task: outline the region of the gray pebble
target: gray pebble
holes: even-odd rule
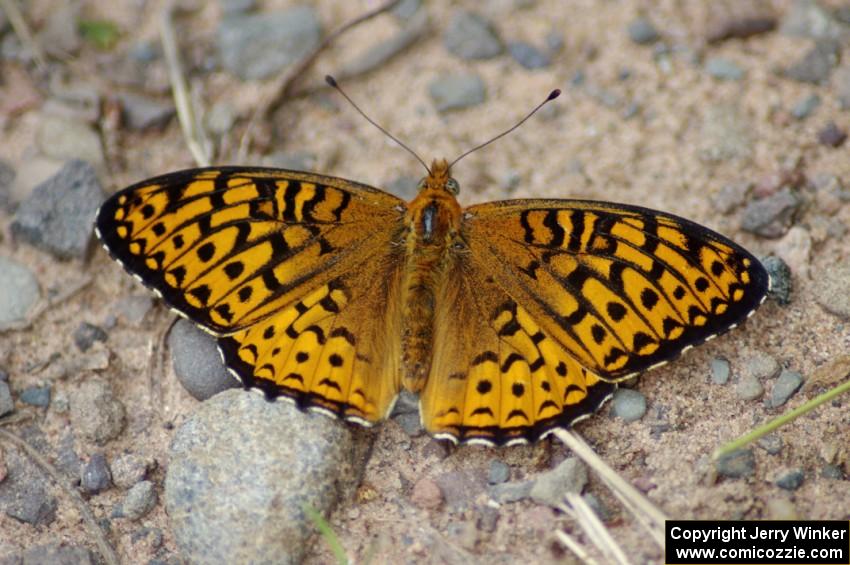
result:
[[[836,71],[831,82],[835,92],[835,95],[838,100],[842,110],[850,110],[850,63],[846,63]]]
[[[111,477],[105,456],[100,453],[95,453],[91,457],[88,463],[83,467],[81,475],[81,489],[88,494],[97,494],[109,488],[111,484]]]
[[[175,374],[183,387],[194,397],[199,400],[205,400],[224,390],[239,387],[239,383],[227,370],[218,351],[215,338],[204,332],[187,320],[181,319],[174,326],[168,337],[168,343]]]
[[[776,485],[785,490],[796,490],[801,486],[804,481],[805,477],[804,473],[802,469],[794,469],[783,475],[776,480]]]
[[[825,84],[839,61],[840,51],[840,44],[834,40],[823,40],[817,42],[813,48],[798,62],[792,64],[784,73],[787,77],[797,81],[816,84]]]
[[[834,148],[840,147],[846,140],[848,136],[846,132],[842,128],[841,130],[835,122],[831,121],[818,132],[818,141],[823,145]]]
[[[148,472],[156,463],[133,453],[120,454],[111,461],[110,469],[113,483],[120,488],[128,489],[146,478]]]
[[[760,259],[762,263],[769,275],[771,280],[771,285],[770,296],[781,305],[786,305],[790,303],[793,284],[790,268],[782,259],[776,256],[771,255]]]
[[[733,61],[722,57],[711,57],[706,62],[705,69],[708,74],[714,78],[721,80],[739,81],[745,76],[745,71]]]
[[[519,185],[522,178],[520,172],[514,169],[509,169],[502,174],[499,179],[499,187],[508,192],[515,190]]]
[[[556,468],[542,474],[537,477],[530,492],[530,497],[538,503],[556,507],[563,502],[564,493],[569,492],[580,494],[587,482],[587,471],[585,466],[578,458],[570,457],[561,462]]]
[[[508,42],[508,50],[512,57],[523,67],[531,70],[549,67],[552,61],[548,55],[529,43],[521,41]]]
[[[837,480],[844,480],[845,476],[843,470],[839,465],[832,464],[828,464],[823,466],[821,473],[822,478]]]
[[[821,98],[816,94],[810,94],[796,102],[791,110],[791,115],[798,120],[803,120],[810,116],[821,103]]]
[[[447,50],[453,54],[464,59],[487,59],[497,56],[502,53],[503,47],[501,42],[490,23],[483,17],[476,13],[465,11],[459,11],[453,15],[444,32],[443,41]]]
[[[49,483],[41,470],[30,459],[19,452],[17,448],[9,446],[4,446],[5,461],[8,473],[6,477],[0,484],[0,510],[9,517],[24,523],[40,526],[51,524],[55,520],[58,503],[49,493]]]
[[[392,194],[406,200],[411,200],[418,194],[418,184],[420,179],[409,175],[403,175],[391,180],[386,184],[385,189]]]
[[[633,389],[619,388],[614,394],[612,402],[612,414],[616,417],[620,418],[627,423],[636,421],[643,417],[647,409],[646,397],[638,391]]]
[[[60,437],[56,450],[56,454],[55,461],[59,469],[69,477],[75,479],[79,477],[81,465],[80,459],[75,450],[75,445],[74,437],[70,430],[66,430],[64,434]]]
[[[231,103],[225,100],[221,100],[213,104],[204,117],[205,123],[210,132],[217,136],[222,136],[230,132],[237,119],[237,111]]]
[[[27,267],[11,259],[0,256],[0,330],[11,327],[24,322],[27,316],[40,297],[39,285],[35,277]]]
[[[561,51],[565,44],[564,36],[559,30],[554,29],[547,33],[544,39],[545,47],[549,54],[555,54]]]
[[[510,476],[510,469],[508,465],[502,461],[498,460],[491,460],[488,473],[488,483],[492,485],[503,483],[509,480]]]
[[[779,435],[772,433],[760,438],[757,443],[759,447],[765,450],[769,455],[776,455],[781,452],[783,445],[782,439]]]
[[[256,9],[257,4],[256,0],[219,0],[219,4],[223,15],[228,16],[250,12]]]
[[[46,385],[44,386],[35,386],[26,388],[20,393],[19,398],[23,403],[33,406],[41,407],[45,408],[49,406],[51,397],[51,385]]]
[[[814,278],[813,290],[815,301],[827,311],[844,320],[850,321],[850,261],[846,261],[828,264],[821,273],[817,273]]]
[[[153,62],[162,56],[159,41],[138,41],[133,44],[128,51],[128,56],[136,63],[148,64]]]
[[[425,431],[421,423],[421,418],[418,412],[411,414],[401,414],[394,417],[393,418],[402,428],[407,435],[411,437],[417,437],[425,433]]]
[[[728,382],[731,371],[729,361],[723,358],[715,357],[710,361],[711,375],[711,379],[714,384],[723,385]]]
[[[748,448],[735,451],[730,454],[720,458],[715,464],[717,472],[721,475],[730,478],[741,478],[751,476],[755,470],[755,457],[752,449]]]
[[[157,496],[154,484],[150,481],[145,480],[135,484],[126,494],[120,508],[120,516],[134,521],[143,517],[155,507],[157,500]]]
[[[105,342],[108,338],[108,334],[101,328],[93,324],[82,322],[75,330],[72,337],[76,345],[80,351],[84,352],[90,349],[95,342]]]
[[[93,565],[98,562],[94,557],[89,549],[83,546],[68,544],[61,542],[57,543],[53,542],[28,548],[24,553],[22,557],[22,565]]]
[[[450,471],[441,474],[434,479],[441,491],[448,506],[461,508],[467,507],[472,500],[481,492],[486,488],[486,480],[482,475],[464,471]]]
[[[779,31],[786,35],[816,39],[839,39],[846,33],[842,28],[840,22],[835,19],[834,15],[823,7],[817,1],[805,0],[791,3],[790,8],[785,14]]]
[[[773,387],[766,405],[771,408],[776,408],[785,404],[792,395],[799,390],[804,381],[803,377],[799,372],[785,369],[783,369]]]
[[[92,378],[77,385],[70,393],[70,412],[71,422],[75,431],[84,438],[101,445],[119,436],[123,430],[126,422],[126,411],[124,405],[115,397],[109,384],[100,378]]]
[[[479,75],[471,73],[442,76],[429,84],[429,93],[438,111],[442,112],[461,109],[482,104],[485,99],[485,86]]]
[[[83,161],[101,167],[105,161],[100,136],[86,123],[79,120],[61,116],[48,115],[41,121],[36,140],[39,148],[44,155],[53,159],[61,161]]]
[[[354,58],[346,62],[339,71],[337,78],[344,78],[358,76],[376,69],[407,49],[422,37],[428,30],[428,20],[426,14],[423,12],[416,17],[410,20],[408,24],[388,39],[376,43]]]
[[[175,114],[175,108],[171,101],[165,102],[152,98],[132,93],[122,93],[117,96],[122,108],[125,124],[132,130],[142,131],[147,129],[164,127]]]
[[[52,177],[34,188],[29,196],[22,202],[14,216],[11,226],[12,232],[16,237],[47,251],[62,259],[83,259],[87,253],[92,234],[92,227],[98,207],[104,199],[104,192],[91,165],[82,160],[73,160],[68,162]]]
[[[637,44],[644,45],[653,43],[660,38],[660,34],[652,23],[647,19],[643,17],[638,17],[628,25],[627,30],[630,40]]]
[[[325,516],[339,500],[344,500],[357,485],[363,468],[366,444],[355,442],[350,427],[323,415],[303,413],[287,402],[268,402],[261,395],[234,390],[224,392],[197,406],[196,410],[177,431],[172,442],[164,495],[176,542],[189,561],[201,563],[252,562],[298,563],[305,554],[315,530],[312,521],[304,514],[303,507],[306,503]]]
[[[741,225],[743,230],[768,238],[779,238],[785,234],[794,222],[802,204],[800,197],[788,187],[769,196],[750,202],[744,210]]]
[[[534,481],[520,481],[518,482],[509,482],[492,485],[489,489],[488,494],[495,502],[504,503],[516,502],[528,498],[534,485]]]
[[[12,397],[10,388],[7,382],[0,382],[0,416],[4,416],[13,412],[14,410],[14,401]]]
[[[154,303],[152,297],[147,293],[143,295],[132,295],[121,298],[115,302],[113,309],[114,312],[129,325],[135,327],[140,325],[149,311],[153,308]]]
[[[750,353],[745,359],[741,367],[741,377],[751,377],[760,380],[770,379],[776,377],[780,373],[781,367],[774,357],[762,351],[756,350]]]
[[[421,5],[421,0],[401,0],[392,8],[391,12],[394,16],[402,20],[408,19],[415,15]]]
[[[321,31],[319,20],[313,8],[303,5],[277,12],[231,16],[223,19],[220,24],[216,36],[218,54],[224,68],[244,80],[263,79],[279,75],[286,68],[300,60],[314,49],[320,41]]]
[[[711,203],[718,212],[722,214],[728,214],[740,206],[744,204],[753,187],[752,183],[748,181],[737,181],[722,186],[720,190],[714,194],[710,196]]]
[[[751,375],[743,375],[737,383],[735,393],[741,400],[748,401],[754,400],[760,398],[764,393],[764,388],[760,382],[756,378]]]

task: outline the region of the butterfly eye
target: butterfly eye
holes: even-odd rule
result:
[[[455,195],[459,194],[460,188],[459,183],[453,178],[449,178],[446,184],[446,189],[451,193]]]

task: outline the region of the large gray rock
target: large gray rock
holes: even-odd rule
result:
[[[219,26],[217,36],[219,56],[224,68],[245,80],[262,79],[276,75],[311,52],[319,43],[321,32],[320,24],[313,8],[306,6],[297,6],[283,11],[260,14],[235,15],[224,18]]]
[[[98,207],[104,199],[104,193],[93,168],[89,163],[79,160],[70,160],[54,176],[34,188],[29,197],[19,206],[11,225],[13,235],[45,250],[62,259],[84,258],[88,249],[93,230],[93,224]]]
[[[365,440],[355,438],[350,426],[322,415],[303,413],[287,402],[267,402],[261,395],[240,390],[222,392],[203,404],[178,430],[172,443],[165,485],[165,501],[177,543],[190,563],[299,563],[304,556],[313,526],[303,509],[308,506],[325,515],[358,484],[367,446]]]

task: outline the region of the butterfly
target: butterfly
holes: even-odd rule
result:
[[[422,425],[434,437],[462,443],[505,445],[535,441],[593,414],[613,393],[617,382],[659,365],[737,325],[762,304],[770,285],[766,271],[753,255],[725,237],[684,218],[636,206],[581,200],[533,199],[490,202],[462,208],[457,199],[460,188],[446,160],[434,160],[410,203],[362,183],[314,173],[251,167],[214,167],[175,172],[141,182],[112,195],[97,212],[96,233],[111,256],[179,313],[216,337],[224,363],[246,388],[260,389],[268,399],[289,399],[299,407],[369,426],[386,418],[402,388],[419,394]]]

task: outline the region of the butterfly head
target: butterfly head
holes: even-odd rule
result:
[[[420,191],[429,190],[445,191],[456,197],[460,190],[459,183],[450,175],[450,166],[445,159],[435,159],[429,169],[429,174],[420,181],[419,186]]]

